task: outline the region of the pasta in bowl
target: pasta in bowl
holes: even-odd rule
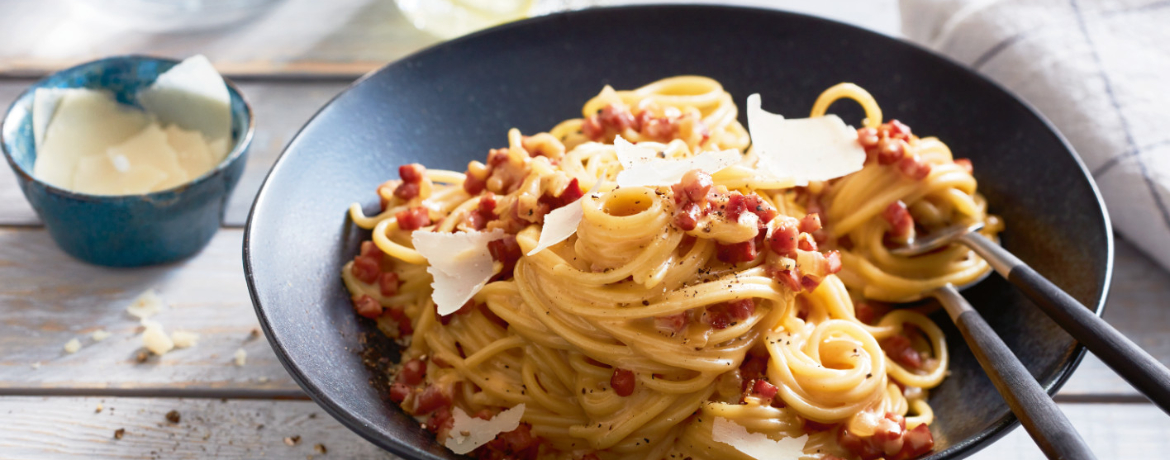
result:
[[[367,217],[355,203],[350,218],[373,235],[341,273],[356,310],[402,346],[402,361],[395,369],[389,396],[453,451],[483,458],[648,459],[718,458],[913,459],[931,452],[934,414],[925,397],[948,374],[948,352],[942,330],[920,311],[890,306],[947,283],[962,284],[983,276],[989,266],[964,247],[952,247],[911,259],[891,255],[888,248],[956,222],[983,222],[986,235],[994,237],[1003,227],[977,192],[970,161],[956,159],[939,139],[918,137],[900,121],[885,121],[875,99],[857,85],[839,84],[820,94],[808,119],[786,119],[763,111],[758,95],[747,99],[749,131],[737,121],[739,109],[717,80],[681,75],[623,92],[607,87],[583,105],[582,115],[530,136],[509,130],[507,147],[490,150],[485,162],[472,161],[465,172],[437,170],[411,163],[377,189],[382,212]],[[849,128],[827,108],[840,98],[859,102],[867,115],[859,129]]]

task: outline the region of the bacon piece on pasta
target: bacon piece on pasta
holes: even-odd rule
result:
[[[932,434],[926,424],[920,424],[914,428],[904,432],[902,450],[896,455],[891,458],[891,460],[908,460],[922,456],[933,450],[934,443]]]
[[[515,430],[497,435],[496,439],[476,449],[474,453],[477,460],[534,460],[538,457],[542,440],[531,432],[531,425],[522,422]]]
[[[687,203],[678,207],[675,215],[674,222],[682,231],[690,231],[695,229],[702,214],[700,207],[694,203]]]
[[[400,228],[407,231],[412,231],[432,224],[427,208],[421,206],[417,206],[397,213],[396,217]]]
[[[391,400],[400,404],[404,403],[413,393],[413,392],[410,386],[400,382],[396,382],[391,385],[389,395]]]
[[[368,295],[362,295],[360,296],[356,296],[352,299],[354,304],[355,310],[360,316],[373,319],[382,315],[383,307],[379,302]]]
[[[904,335],[899,334],[884,339],[879,342],[890,358],[903,365],[917,370],[923,366],[923,359],[920,353],[912,347],[910,339]]]
[[[907,147],[905,141],[894,139],[885,138],[878,142],[877,151],[877,159],[879,164],[884,165],[889,165],[897,163],[905,157]]]
[[[387,297],[393,296],[397,294],[399,285],[399,277],[397,273],[391,272],[381,273],[379,280],[379,289],[382,296]]]
[[[426,364],[420,359],[412,359],[403,364],[401,369],[396,376],[396,381],[412,386],[422,383],[426,374]]]
[[[543,194],[539,199],[540,203],[548,205],[548,211],[554,210],[560,208],[578,200],[584,195],[584,191],[580,187],[579,182],[577,178],[573,178],[558,195],[554,196],[547,193]]]
[[[812,233],[822,229],[822,223],[818,213],[810,213],[805,215],[800,221],[799,228],[800,232],[807,233]]]
[[[654,324],[657,329],[665,332],[676,333],[680,332],[686,329],[690,321],[689,315],[685,311],[677,314],[665,316],[657,317],[654,318]]]
[[[688,202],[700,204],[705,204],[708,194],[713,186],[713,180],[709,174],[698,169],[694,169],[685,173],[679,183],[672,186],[672,190],[674,193],[674,200],[676,204],[680,204]]]
[[[501,262],[503,266],[500,271],[493,278],[494,280],[507,279],[512,278],[514,268],[517,262],[522,255],[522,251],[516,239],[515,235],[505,235],[505,237],[488,243],[488,250],[493,260]]]
[[[778,216],[780,213],[765,200],[755,193],[750,194],[745,196],[745,203],[748,209],[759,217],[761,224],[766,224]]]
[[[365,257],[358,255],[354,260],[351,271],[354,277],[365,283],[373,283],[379,279],[380,271],[379,261],[372,257]]]
[[[406,201],[417,197],[421,188],[421,184],[425,174],[425,167],[417,163],[403,165],[399,167],[399,174],[403,182],[394,190],[394,196]]]
[[[904,418],[888,412],[883,419],[879,420],[870,441],[873,445],[884,453],[887,457],[895,455],[901,451],[903,446],[903,437],[905,430],[905,422]]]
[[[634,391],[636,384],[636,378],[633,372],[625,369],[615,368],[611,377],[610,383],[616,394],[623,397],[630,396]]]
[[[762,399],[770,404],[771,402],[778,392],[778,388],[767,381],[762,379],[757,379],[752,386],[752,394]]]
[[[932,169],[931,165],[923,161],[917,154],[901,157],[896,166],[900,172],[910,178],[916,180],[921,180],[926,178],[930,173]]]
[[[905,204],[900,200],[890,204],[883,212],[882,217],[892,226],[888,235],[898,241],[905,241],[914,235],[914,221]]]
[[[602,125],[616,130],[620,132],[626,129],[634,126],[636,121],[634,116],[626,106],[617,106],[610,104],[603,108],[598,115],[598,119]]]
[[[454,419],[451,410],[449,401],[446,405],[439,407],[431,414],[426,423],[426,429],[436,434],[436,439],[445,440],[449,435],[450,430],[454,425]]]
[[[412,412],[415,415],[422,415],[430,413],[441,408],[448,408],[451,404],[451,396],[444,388],[437,384],[431,384],[425,388],[417,398],[417,404]]]
[[[889,305],[884,303],[866,300],[855,304],[855,317],[861,322],[867,324],[874,324],[888,313],[891,309]]]
[[[795,257],[798,244],[799,230],[800,222],[791,217],[784,216],[777,218],[777,224],[770,227],[768,238],[768,246],[775,254],[791,258]]]
[[[757,252],[754,240],[749,240],[740,243],[728,244],[717,243],[717,258],[721,261],[732,264],[751,261],[755,259]]]

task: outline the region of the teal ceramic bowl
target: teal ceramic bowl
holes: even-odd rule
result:
[[[143,56],[116,56],[79,65],[56,73],[34,84],[12,103],[0,127],[0,146],[26,197],[59,247],[75,258],[98,265],[128,267],[164,263],[188,257],[204,247],[219,228],[227,199],[243,173],[247,152],[254,130],[251,108],[232,81],[225,79],[231,99],[233,149],[217,167],[192,181],[174,188],[142,195],[102,196],[77,193],[50,185],[35,178],[32,173],[36,155],[32,125],[32,109],[35,90],[39,88],[88,88],[109,90],[122,103],[137,106],[136,93],[154,82],[159,75],[177,64],[176,60]]]

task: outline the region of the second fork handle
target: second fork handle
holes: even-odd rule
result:
[[[972,232],[958,238],[983,258],[1002,276],[1017,287],[1044,312],[1073,337],[1165,412],[1170,415],[1170,370],[1090,310],[1006,250],[980,234]]]

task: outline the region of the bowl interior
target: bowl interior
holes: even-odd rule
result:
[[[32,174],[37,155],[33,132],[33,107],[35,90],[39,88],[88,88],[109,91],[119,103],[141,108],[136,98],[138,91],[149,87],[159,76],[180,62],[172,59],[130,55],[112,57],[86,63],[55,73],[33,85],[16,99],[9,109],[0,130],[0,143],[15,171],[51,189],[74,195],[93,196],[63,190],[37,180]],[[245,149],[252,127],[252,116],[250,107],[236,86],[225,79],[231,100],[232,132],[232,150],[216,167],[191,182],[197,181],[213,174],[240,156]]]
[[[363,340],[373,325],[356,317],[338,273],[366,235],[346,220],[346,207],[355,201],[375,210],[377,185],[395,176],[397,165],[418,161],[430,167],[463,170],[470,159],[482,159],[490,148],[506,145],[506,130],[514,126],[527,134],[547,130],[562,119],[579,116],[582,104],[607,84],[629,89],[669,75],[696,74],[719,79],[741,108],[748,94],[761,92],[765,108],[788,116],[805,117],[820,90],[846,80],[872,91],[888,116],[907,122],[919,135],[935,135],[950,145],[957,157],[970,157],[991,210],[1005,219],[1004,246],[1096,311],[1103,307],[1111,270],[1112,243],[1108,220],[1091,179],[1066,143],[1044,120],[1004,90],[960,66],[921,49],[881,35],[829,21],[781,12],[706,6],[603,8],[532,19],[443,44],[385,67],[338,96],[307,124],[285,151],[260,192],[249,221],[244,250],[246,272],[256,310],[280,359],[298,382],[325,409],[362,436],[406,458],[455,458],[385,398],[388,387],[369,384],[374,374],[356,351],[368,346],[388,347],[385,339]],[[953,326],[940,311],[933,319],[945,329],[952,354],[951,376],[931,393],[936,451],[929,458],[961,458],[1003,434],[1016,422]],[[1054,392],[1078,363],[1082,352],[1070,337],[999,277],[993,276],[964,293],[1046,389]],[[830,109],[855,125],[861,120],[861,109],[841,102]]]

